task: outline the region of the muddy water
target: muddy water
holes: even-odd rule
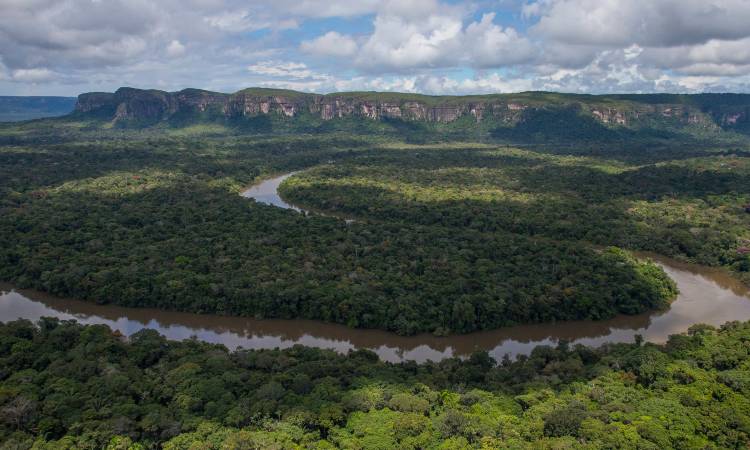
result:
[[[244,197],[255,199],[257,202],[302,212],[302,209],[288,203],[283,200],[278,193],[278,187],[282,182],[296,173],[295,171],[291,173],[288,173],[264,180],[259,183],[254,185],[240,194]]]
[[[374,351],[383,359],[389,361],[414,360],[418,361],[437,360],[453,356],[465,356],[476,350],[488,350],[492,356],[527,354],[536,346],[542,344],[554,345],[560,339],[595,346],[607,342],[631,342],[637,333],[652,342],[664,342],[670,334],[683,332],[696,323],[719,325],[732,320],[750,320],[750,289],[723,271],[682,263],[651,255],[655,259],[677,283],[681,293],[668,311],[629,316],[621,316],[605,321],[582,321],[510,327],[499,330],[440,338],[430,335],[403,337],[382,331],[350,329],[344,326],[303,320],[264,320],[173,312],[151,309],[119,307],[58,298],[32,291],[14,290],[9,286],[0,286],[0,322],[23,318],[34,320],[44,316],[72,319],[88,324],[104,324],[127,335],[144,328],[155,329],[169,338],[180,340],[194,336],[201,340],[223,344],[230,348],[284,348],[299,344],[345,352],[351,349],[366,348]]]
[[[348,224],[355,223],[354,219],[339,215],[317,210],[309,210],[303,209],[289,203],[282,199],[278,192],[278,188],[283,181],[297,173],[296,171],[273,177],[257,183],[241,193],[242,197],[254,199],[257,202],[275,206],[282,208],[289,209],[307,214],[314,214],[329,217],[334,217],[343,220]]]

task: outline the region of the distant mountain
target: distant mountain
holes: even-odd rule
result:
[[[0,122],[10,122],[66,115],[73,111],[76,103],[76,97],[38,96],[0,96]]]
[[[255,129],[259,132],[315,132],[340,130],[369,132],[388,131],[414,135],[441,132],[472,137],[478,133],[501,140],[558,139],[631,139],[634,135],[669,138],[679,135],[694,136],[732,131],[750,135],[750,94],[647,95],[585,95],[542,92],[462,96],[431,96],[401,93],[351,92],[322,95],[285,90],[253,88],[229,94],[192,89],[175,92],[121,88],[114,93],[90,93],[79,95],[74,114],[84,117],[96,118],[119,127],[185,126],[197,123],[214,122]]]

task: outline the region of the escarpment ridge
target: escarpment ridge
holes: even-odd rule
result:
[[[73,114],[94,115],[120,125],[136,124],[145,126],[175,119],[213,120],[264,117],[295,119],[303,117],[320,121],[328,121],[347,118],[447,124],[461,121],[467,124],[488,123],[509,127],[530,121],[549,120],[549,112],[563,112],[568,116],[609,128],[654,128],[687,127],[706,130],[734,130],[746,133],[750,130],[750,94],[669,94],[587,95],[538,92],[461,96],[432,96],[404,93],[376,92],[344,92],[324,95],[277,89],[249,88],[230,94],[194,89],[171,92],[123,87],[112,93],[95,92],[80,94]]]

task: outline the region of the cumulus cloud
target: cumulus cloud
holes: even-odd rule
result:
[[[481,21],[472,23],[466,28],[463,38],[462,46],[469,52],[469,65],[477,67],[496,67],[530,62],[536,55],[536,49],[529,40],[522,36],[512,28],[504,28],[494,23],[495,13],[488,13],[483,15]]]
[[[374,31],[362,46],[356,62],[359,67],[374,72],[420,68],[438,68],[465,65],[469,67],[484,68],[518,64],[531,61],[536,53],[534,45],[525,37],[512,28],[504,28],[494,23],[495,13],[484,14],[479,22],[464,23],[461,10],[445,6],[431,0],[413,1],[392,1],[378,13],[374,21]]]
[[[60,75],[46,68],[36,68],[34,69],[18,69],[11,72],[11,80],[18,82],[26,82],[33,83],[48,82],[60,78]]]
[[[379,4],[379,0],[308,0],[282,0],[276,7],[305,17],[351,17],[374,12],[377,8]]]
[[[747,73],[746,68],[750,63],[750,37],[734,41],[725,41],[713,39],[703,44],[691,46],[664,47],[650,48],[644,50],[640,57],[641,62],[664,69],[673,69],[681,72],[694,74],[731,75],[742,73]]]
[[[482,94],[493,93],[502,93],[526,91],[534,89],[534,82],[528,79],[516,77],[503,77],[496,73],[493,73],[486,76],[462,79],[459,80],[448,77],[427,76],[418,78],[415,83],[419,91],[432,94],[445,94],[460,95],[478,93]]]
[[[690,92],[704,90],[750,91],[750,0],[548,0],[460,2],[441,0],[162,0],[0,0],[0,90],[12,92],[70,94],[88,90],[112,90],[123,84],[172,90],[190,86],[229,91],[253,85],[285,87],[322,92],[341,90],[396,90],[431,93],[483,93],[537,89],[582,92]]]
[[[338,91],[363,91],[417,92],[428,94],[446,94],[459,95],[475,93],[491,93],[516,92],[534,89],[536,86],[533,81],[527,79],[510,77],[503,77],[496,73],[467,79],[457,80],[450,77],[429,75],[411,76],[390,76],[339,78],[329,75],[321,77],[317,80],[301,81],[275,80],[263,83],[264,86],[291,89],[301,89],[311,91],[327,92]]]
[[[543,43],[544,51],[537,70],[567,74],[565,79],[578,90],[587,89],[594,92],[627,91],[682,90],[686,91],[727,85],[726,77],[737,77],[748,73],[750,65],[750,2],[743,0],[632,0],[625,2],[613,0],[539,0],[524,5],[522,13],[527,19],[537,21],[531,27],[530,36]],[[616,54],[620,60],[615,64],[610,61]],[[622,81],[629,76],[630,82]]]
[[[587,45],[626,46],[637,44],[644,46],[668,46],[698,44],[714,39],[734,40],[750,36],[750,2],[743,0],[630,0],[626,1],[612,0],[541,0],[525,6],[524,11],[528,17],[538,16],[538,23],[533,27],[534,31],[554,40],[572,44]]]
[[[110,64],[128,60],[144,51],[147,46],[147,37],[158,20],[157,11],[147,3],[138,0],[128,1],[88,2],[78,10],[69,2],[61,4],[50,0],[34,0],[33,5],[22,7],[10,2],[0,2],[0,47],[5,64],[10,68],[31,69],[47,65],[64,65],[67,61],[79,65]]]
[[[247,10],[234,10],[222,12],[202,18],[206,24],[222,32],[237,33],[267,29],[274,29],[278,30],[293,29],[298,27],[298,21],[292,18],[282,19],[266,14],[258,14],[257,16]]]
[[[166,49],[167,55],[171,57],[178,57],[184,55],[186,50],[185,46],[178,40],[172,40],[168,45]]]
[[[366,41],[357,60],[359,66],[375,71],[384,71],[417,67],[437,67],[449,65],[448,59],[455,58],[460,48],[460,36],[463,28],[460,19],[451,15],[435,13],[419,16],[408,14],[398,14],[390,9],[375,18],[373,34]]]
[[[286,77],[298,79],[309,78],[320,78],[324,76],[316,73],[309,69],[305,63],[296,62],[274,61],[264,61],[249,66],[248,71],[257,74],[275,77]]]
[[[236,11],[227,11],[212,15],[204,18],[204,22],[210,26],[218,29],[222,31],[235,32],[240,32],[250,30],[261,29],[267,27],[269,23],[260,22],[256,22],[251,19],[247,10],[238,10]]]
[[[127,65],[158,55],[160,49],[167,49],[170,56],[180,53],[179,46],[187,42],[203,45],[206,55],[216,51],[216,46],[242,33],[266,29],[277,31],[296,28],[300,22],[313,17],[327,17],[362,14],[372,11],[377,2],[320,1],[260,0],[249,3],[241,0],[162,0],[155,2],[148,0],[5,0],[0,2],[0,54],[9,68],[28,69],[45,66],[57,66],[72,70],[76,68]]]
[[[299,48],[304,52],[317,55],[343,57],[350,56],[357,52],[357,45],[353,38],[334,31],[331,31],[310,41],[303,41]]]

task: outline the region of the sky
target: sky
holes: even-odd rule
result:
[[[750,92],[750,0],[329,0],[0,0],[0,95],[72,95],[92,91],[113,91],[121,86],[175,90],[192,87],[230,93],[251,86],[286,88],[317,93],[359,90],[391,91],[445,94],[499,93],[535,90],[588,93],[703,92]]]

